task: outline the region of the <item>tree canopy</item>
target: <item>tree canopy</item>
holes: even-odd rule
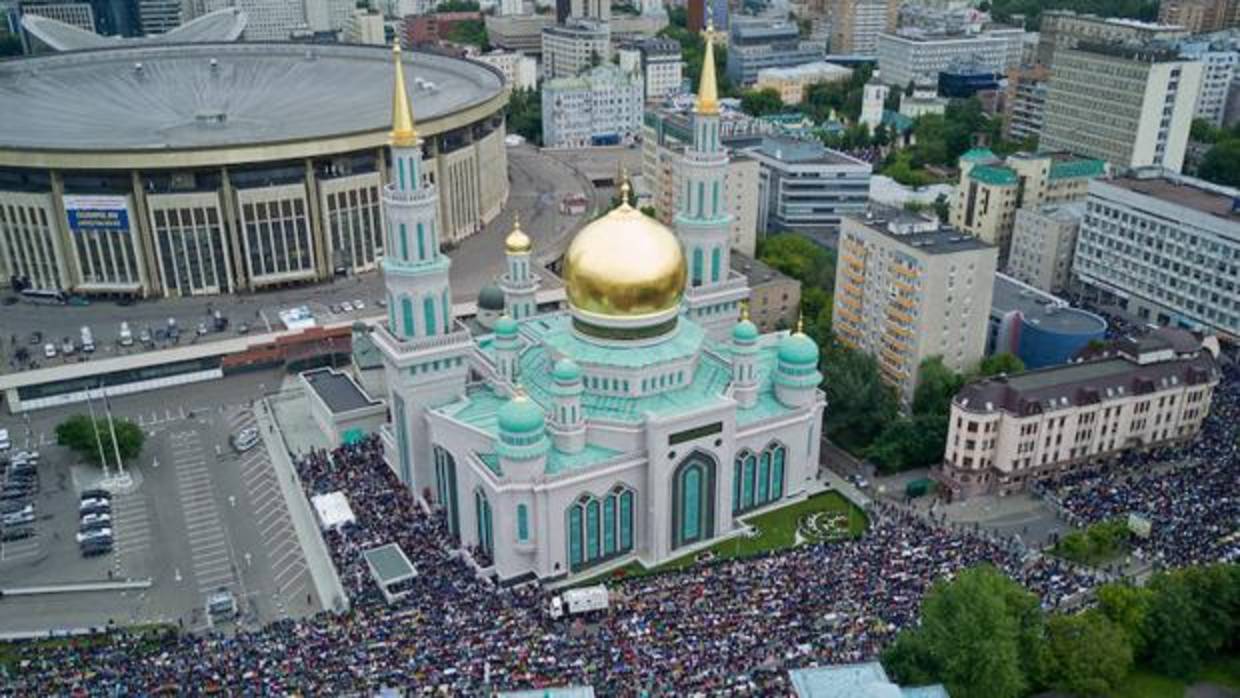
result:
[[[1158,14],[1158,0],[991,0],[990,9],[995,19],[1004,22],[1010,22],[1014,15],[1023,15],[1025,19],[1025,27],[1030,30],[1038,30],[1040,25],[1041,11],[1061,9],[1074,11],[1078,13],[1090,13],[1105,17],[1128,18],[1149,21],[1156,19]]]
[[[507,107],[508,116],[507,121],[509,131],[517,133],[534,144],[541,144],[542,134],[541,91],[537,89],[514,89],[511,93]]]
[[[824,345],[823,364],[826,371],[823,387],[830,407],[826,412],[825,432],[842,447],[854,453],[861,452],[872,443],[885,427],[898,418],[899,408],[897,397],[893,389],[882,380],[876,360],[871,356],[851,349],[834,341]]]
[[[835,253],[803,236],[795,233],[780,233],[763,238],[758,248],[757,255],[759,260],[806,285],[820,287],[828,293],[833,292],[835,276]]]
[[[93,420],[87,415],[75,415],[58,424],[55,431],[58,445],[69,447],[79,457],[95,465],[101,465],[98,440],[102,441],[104,456],[109,464],[114,464],[115,454],[111,431],[106,420],[101,418]],[[114,419],[114,426],[122,460],[127,461],[134,459],[140,454],[145,438],[144,432],[133,422],[123,419]]]
[[[1232,187],[1240,187],[1240,137],[1223,140],[1218,142],[1210,148],[1198,169],[1198,176],[1208,181]]]
[[[983,359],[978,368],[978,375],[982,377],[988,377],[1002,374],[1011,375],[1023,372],[1026,367],[1020,358],[1009,352],[999,352]]]
[[[1106,695],[1116,690],[1133,666],[1133,650],[1123,630],[1098,611],[1091,611],[1078,615],[1054,615],[1047,621],[1048,677],[1050,688],[1075,695]]]
[[[741,106],[743,111],[752,116],[758,117],[771,114],[778,114],[785,110],[779,91],[773,88],[764,88],[760,90],[753,89],[743,92],[741,96]]]

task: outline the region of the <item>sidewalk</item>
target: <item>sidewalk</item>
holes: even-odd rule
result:
[[[254,411],[259,431],[269,452],[281,490],[287,504],[293,525],[319,598],[325,609],[343,612],[349,608],[349,600],[340,580],[309,504],[297,476],[282,435],[275,426],[268,400],[257,402]]]

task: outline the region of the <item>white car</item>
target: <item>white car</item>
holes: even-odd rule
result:
[[[86,510],[98,507],[110,507],[110,500],[103,498],[89,498],[81,500],[80,510]]]
[[[353,301],[353,305],[357,310],[361,310],[365,308],[365,304],[362,300],[358,299]]]
[[[57,355],[57,351],[56,347],[54,343],[46,343],[44,346],[44,354],[46,358],[55,358]]]
[[[78,544],[96,540],[112,540],[112,531],[109,527],[97,530],[78,533],[76,537]]]
[[[352,303],[348,301],[344,301],[341,305],[343,312],[351,312],[355,309]]]
[[[84,527],[93,525],[102,522],[110,523],[110,515],[106,513],[93,513],[81,516],[80,525]]]

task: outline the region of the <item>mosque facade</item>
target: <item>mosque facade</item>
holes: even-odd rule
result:
[[[507,267],[499,282],[505,309],[491,329],[476,333],[452,317],[448,281],[449,258],[440,253],[435,186],[427,178],[399,61],[396,65],[391,153],[395,175],[383,193],[389,254],[383,260],[389,318],[372,336],[384,357],[392,422],[383,429],[385,460],[424,505],[442,514],[452,538],[501,581],[558,579],[636,560],[648,566],[682,556],[742,530],[738,518],[806,495],[817,471],[824,400],[816,345],[803,331],[760,334],[744,311],[745,279],[730,274],[727,215],[720,192],[728,158],[720,143],[712,47],[708,50],[696,107],[694,145],[685,153],[686,191],[672,230],[631,206],[625,184],[620,205],[579,231],[563,260],[568,309],[541,313],[534,302],[538,275],[530,268],[532,242],[517,223],[505,242]]]

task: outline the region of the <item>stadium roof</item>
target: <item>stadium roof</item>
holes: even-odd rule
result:
[[[40,41],[56,51],[71,51],[102,48],[111,48],[147,44],[195,43],[200,42],[237,41],[248,22],[247,14],[235,8],[225,8],[204,15],[162,34],[152,36],[130,38],[115,36],[103,36],[57,20],[32,14],[23,15],[21,22],[22,27]]]
[[[0,130],[0,150],[94,152],[168,152],[278,144],[382,132],[390,129],[392,80],[391,51],[385,46],[318,45],[287,43],[195,43],[88,50],[0,62],[0,104],[4,104],[4,128]],[[428,123],[486,103],[504,92],[501,73],[483,64],[437,55],[407,52],[404,57],[413,112],[423,132],[433,132]]]

